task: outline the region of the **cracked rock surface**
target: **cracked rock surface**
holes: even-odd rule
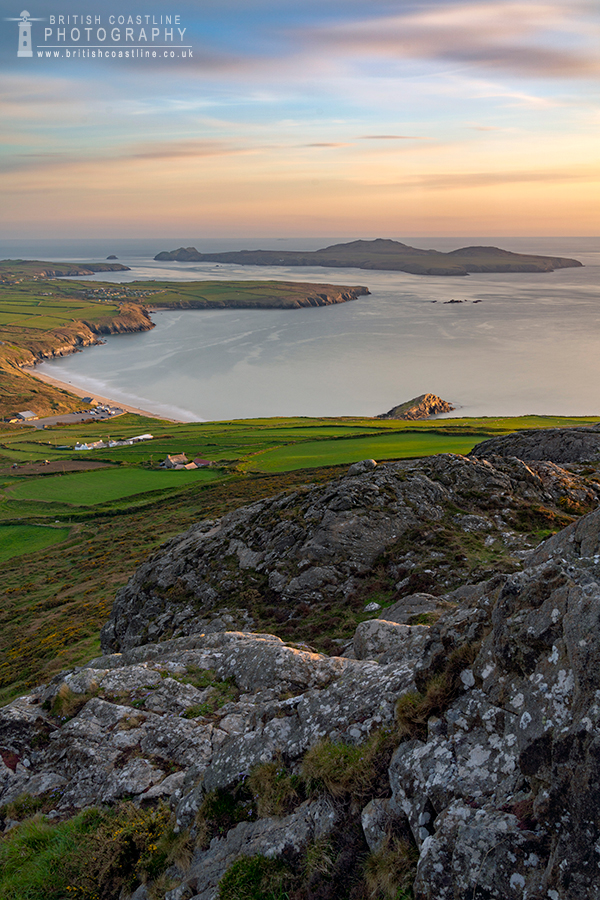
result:
[[[445,592],[409,595],[359,625],[346,655],[328,656],[287,644],[274,635],[238,630],[198,631],[144,644],[144,630],[168,609],[153,598],[158,586],[184,575],[200,594],[219,588],[210,561],[232,547],[241,565],[282,575],[281,592],[337,589],[410,520],[444,514],[446,499],[482,489],[485,474],[489,493],[527,492],[535,498],[596,496],[579,477],[544,462],[538,468],[514,461],[502,465],[445,456],[420,467],[386,466],[307,491],[300,497],[280,497],[240,510],[216,523],[202,523],[165,547],[121,592],[104,639],[105,654],[0,709],[0,805],[26,792],[36,796],[55,791],[56,815],[129,796],[139,805],[167,800],[181,829],[191,827],[206,792],[233,786],[258,763],[279,760],[296,773],[306,751],[324,738],[360,745],[376,729],[393,727],[397,700],[409,693],[424,692],[449,661],[468,646],[472,661],[459,671],[459,689],[415,732],[398,732],[385,792],[365,805],[361,816],[366,846],[377,851],[391,828],[410,835],[419,853],[414,892],[415,900],[546,900],[600,900],[600,512],[597,508],[544,542],[526,557],[521,570]],[[284,816],[242,822],[204,849],[196,849],[188,866],[178,871],[172,897],[215,900],[223,872],[241,855],[299,856],[315,841],[345,827],[341,804],[322,794],[305,800]],[[482,508],[452,515],[469,516],[465,526],[482,534],[496,527],[492,514]],[[292,518],[266,525],[267,514],[300,506]],[[413,609],[435,617],[429,624],[408,624]],[[280,559],[291,560],[292,569],[276,568]],[[364,536],[359,521],[375,522]],[[70,704],[68,716],[61,717],[61,704]]]
[[[546,461],[563,464],[600,459],[600,424],[573,428],[558,428],[518,432],[483,441],[474,448],[469,455],[471,458],[490,459],[497,457],[516,457],[525,461]]]
[[[253,621],[248,606],[255,602],[272,605],[280,624],[301,623],[307,609],[350,600],[384,555],[387,576],[396,586],[399,598],[426,589],[438,595],[467,578],[466,557],[458,548],[445,557],[445,528],[461,533],[473,546],[510,548],[518,554],[530,547],[519,524],[525,507],[543,506],[551,516],[572,505],[581,513],[596,503],[600,487],[551,463],[496,459],[494,463],[450,454],[420,460],[363,468],[322,486],[314,486],[258,502],[213,521],[202,521],[168,543],[139,568],[127,585],[120,590],[101,636],[104,653],[197,632],[252,629]],[[416,546],[410,536],[424,532],[425,546]]]

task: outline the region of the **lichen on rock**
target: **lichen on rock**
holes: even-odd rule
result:
[[[583,900],[597,898],[600,834],[600,510],[594,509],[536,547],[514,527],[531,507],[558,515],[561,500],[596,505],[595,485],[552,464],[447,457],[382,466],[325,485],[262,501],[214,522],[201,523],[163,547],[120,592],[103,638],[103,655],[0,709],[0,802],[4,808],[24,794],[52,797],[56,819],[98,803],[109,805],[128,797],[142,808],[167,800],[178,829],[195,837],[205,798],[242,790],[249,775],[266,765],[299,785],[295,802],[280,815],[257,817],[256,806],[169,871],[175,883],[166,896],[216,900],[223,875],[237,859],[280,859],[292,884],[299,886],[315,848],[339,848],[350,833],[355,842],[323,866],[330,896],[345,897],[364,859],[380,858],[388,847],[407,847],[406,859],[414,859],[414,900],[455,900],[459,898]],[[393,602],[357,624],[352,643],[331,655],[240,626],[250,618],[231,602],[249,575],[290,610],[325,596],[352,596],[348,588],[382,565],[406,567],[414,550],[401,537],[448,524],[479,548],[489,538],[518,546],[514,569],[445,590],[441,557],[435,594],[399,587]],[[306,772],[305,761],[325,746],[335,775],[336,759],[372,760],[380,769],[353,791],[350,782],[338,791]]]

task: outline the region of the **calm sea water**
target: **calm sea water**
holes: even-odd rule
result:
[[[154,312],[156,328],[149,332],[109,337],[104,345],[40,366],[40,370],[99,394],[186,420],[283,415],[375,415],[426,391],[452,401],[462,415],[500,415],[541,414],[600,415],[600,240],[596,238],[471,238],[446,239],[400,238],[409,244],[445,250],[476,243],[494,244],[511,250],[577,257],[585,267],[544,274],[492,274],[463,277],[426,277],[352,269],[243,267],[190,263],[156,263],[150,257],[159,250],[192,244],[203,250],[290,247],[318,248],[334,240],[294,241],[211,241],[191,239],[152,241],[85,241],[66,244],[4,242],[0,255],[60,259],[102,259],[112,252],[133,271],[100,276],[101,280],[122,281],[158,278],[187,279],[270,279],[368,285],[371,295],[352,302],[324,308],[292,310],[202,310]],[[449,305],[451,299],[467,301]]]

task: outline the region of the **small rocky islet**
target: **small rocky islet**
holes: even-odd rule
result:
[[[598,896],[600,780],[600,484],[593,461],[600,457],[600,426],[511,435],[482,443],[468,458],[451,454],[390,464],[358,463],[334,481],[275,496],[190,528],[147,560],[118,594],[102,635],[103,655],[0,709],[0,800],[7,840],[20,829],[14,812],[25,797],[40,800],[51,822],[67,821],[80,810],[129,802],[133,809],[165,811],[190,852],[118,890],[115,897],[209,900],[232,897],[251,872],[268,875],[293,898],[414,896],[415,900],[538,898],[585,900]],[[310,647],[310,629],[340,628],[344,610],[359,611],[359,623],[350,639],[331,637],[329,656]],[[572,523],[539,544],[535,532],[553,522]],[[272,632],[255,632],[255,619],[265,620],[265,607],[274,615]],[[227,801],[235,814],[215,825],[215,805]],[[385,599],[376,589],[385,575],[395,587]],[[264,784],[286,789],[267,803]]]

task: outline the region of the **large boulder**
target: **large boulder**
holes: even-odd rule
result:
[[[468,455],[472,458],[492,460],[496,457],[516,457],[525,461],[548,461],[559,464],[575,463],[585,461],[596,461],[600,459],[600,422],[594,425],[572,428],[559,428],[516,432],[487,440],[478,444]]]
[[[139,568],[126,586],[119,592],[101,636],[103,651],[112,652],[183,635],[230,629],[250,630],[254,624],[250,607],[265,604],[278,612],[278,621],[302,623],[304,610],[313,606],[344,603],[387,556],[387,574],[401,597],[420,589],[420,583],[434,588],[438,595],[468,577],[467,556],[446,544],[448,527],[463,535],[474,535],[482,546],[509,546],[517,552],[531,546],[524,536],[520,517],[537,504],[564,518],[564,507],[588,508],[597,502],[597,487],[555,465],[507,460],[488,461],[447,454],[424,460],[383,465],[357,474],[349,474],[323,486],[308,487],[249,505],[214,521],[203,521],[169,542]],[[419,531],[424,535],[422,547],[414,543]]]

